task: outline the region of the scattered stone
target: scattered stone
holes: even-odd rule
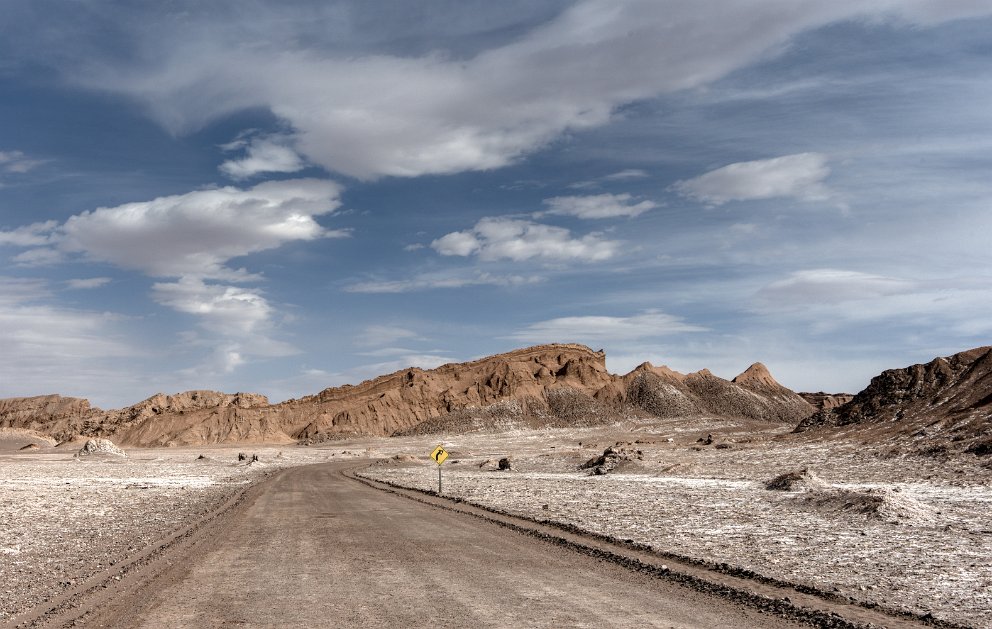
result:
[[[604,450],[602,455],[597,456],[590,459],[583,464],[579,466],[579,469],[591,469],[593,475],[604,475],[614,470],[624,462],[643,459],[643,454],[641,450],[635,450],[631,448],[618,447],[623,442],[618,442],[618,445],[608,447]]]
[[[826,487],[826,483],[818,477],[807,468],[781,474],[771,479],[765,483],[765,488],[769,490],[778,491],[800,491]]]

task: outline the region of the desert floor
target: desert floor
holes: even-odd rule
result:
[[[784,582],[808,585],[852,599],[969,626],[992,627],[992,471],[982,458],[890,457],[859,444],[784,437],[781,426],[675,420],[604,428],[434,437],[352,440],[316,446],[246,446],[131,450],[128,457],[75,457],[75,450],[46,446],[26,453],[9,446],[0,452],[0,623],[47,601],[86,577],[109,571],[153,542],[213,509],[235,491],[282,468],[332,461],[370,459],[371,466],[359,474],[410,487],[436,490],[437,466],[427,456],[440,441],[452,454],[442,468],[445,495],[537,520],[561,523],[606,536],[646,544],[659,551],[714,563],[724,563]],[[813,471],[813,482],[797,491],[771,491],[764,483],[779,474],[803,468]],[[616,468],[601,476],[579,466],[611,446],[622,454]],[[259,454],[258,463],[238,462],[237,453]],[[511,471],[496,470],[496,461],[510,456]],[[709,433],[714,437],[710,445],[698,441]]]

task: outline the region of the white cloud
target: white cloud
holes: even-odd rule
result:
[[[662,94],[705,85],[782,49],[796,34],[840,20],[892,16],[913,22],[928,23],[991,12],[983,3],[962,3],[948,8],[946,0],[884,0],[880,2],[768,0],[752,2],[681,2],[584,0],[508,43],[465,58],[441,53],[409,58],[368,52],[301,50],[299,42],[311,40],[305,30],[313,25],[282,18],[270,32],[257,24],[265,22],[248,9],[240,18],[225,13],[223,28],[206,23],[189,29],[189,18],[170,26],[156,21],[156,34],[134,44],[140,50],[126,61],[100,66],[88,58],[85,66],[66,69],[67,77],[86,86],[125,93],[143,102],[158,122],[175,132],[189,131],[227,114],[255,107],[268,108],[295,132],[296,150],[325,168],[360,178],[450,173],[501,167],[541,147],[565,132],[605,124],[618,106]]]
[[[433,241],[430,246],[443,256],[464,256],[477,255],[481,260],[490,261],[505,259],[520,261],[536,258],[551,261],[577,260],[583,262],[595,262],[610,259],[618,253],[621,245],[619,241],[604,239],[601,234],[591,233],[579,238],[573,238],[569,229],[541,224],[526,220],[494,217],[488,217],[480,220],[472,229],[448,234]]]
[[[452,232],[433,241],[431,247],[443,255],[468,256],[478,251],[481,247],[481,243],[474,233],[466,231],[467,232]]]
[[[71,279],[66,281],[67,287],[71,289],[83,290],[99,288],[108,284],[112,281],[111,278],[105,277],[94,277],[92,278]]]
[[[532,343],[567,342],[592,343],[621,343],[682,333],[705,331],[705,328],[688,323],[677,317],[656,311],[648,311],[627,317],[607,316],[578,316],[557,318],[532,324],[508,337],[515,340]]]
[[[271,306],[258,290],[206,283],[199,279],[186,277],[176,282],[158,283],[153,284],[152,298],[157,302],[170,307],[180,312],[197,315],[203,319],[205,326],[213,332],[236,336],[243,336],[255,332],[260,325],[268,322],[272,312]]]
[[[671,187],[680,195],[714,205],[718,205],[737,200],[752,200],[789,197],[810,201],[828,199],[831,194],[823,182],[830,172],[826,156],[818,153],[801,153],[769,159],[735,163],[714,170],[692,179],[677,182]]]
[[[0,245],[10,245],[20,247],[24,247],[41,246],[49,244],[53,241],[53,232],[58,226],[58,222],[51,219],[50,221],[40,222],[16,228],[10,231],[0,231]]]
[[[194,277],[241,280],[248,278],[246,272],[225,267],[230,259],[274,248],[291,241],[344,236],[347,232],[324,229],[314,218],[332,211],[339,205],[340,188],[334,182],[305,179],[262,183],[247,189],[228,187],[197,191],[109,208],[102,208],[71,217],[60,229],[60,250],[71,252],[84,252],[90,259],[111,263],[123,268],[140,270],[155,277]]]
[[[199,327],[209,333],[204,339],[194,337],[195,344],[210,348],[213,370],[230,371],[254,356],[286,356],[298,350],[272,336],[276,311],[260,291],[206,282],[210,280],[246,281],[258,278],[245,270],[226,267],[231,259],[271,249],[292,241],[347,236],[346,230],[328,230],[317,223],[315,217],[332,212],[339,204],[340,186],[330,181],[304,179],[262,183],[247,189],[230,187],[202,190],[73,215],[61,226],[48,222],[0,233],[4,242],[21,246],[52,245],[29,249],[11,259],[19,266],[38,266],[63,261],[65,253],[82,253],[90,260],[107,262],[126,269],[136,269],[154,277],[176,277],[178,281],[155,283],[151,295],[156,302],[199,319]],[[74,289],[96,288],[111,281],[107,278],[68,280],[65,285]]]
[[[237,140],[222,147],[227,150],[244,150],[246,154],[242,158],[225,161],[219,168],[226,175],[237,180],[242,180],[264,173],[290,173],[299,171],[306,167],[306,163],[291,146],[292,138],[285,136],[273,135],[271,136],[258,136]]]
[[[528,276],[517,275],[495,274],[478,272],[468,275],[460,273],[425,273],[409,278],[394,280],[382,280],[374,279],[355,282],[344,287],[345,292],[378,294],[403,293],[439,289],[454,289],[472,286],[499,286],[508,287],[534,284],[544,281],[542,277],[534,275]]]
[[[648,200],[633,203],[631,194],[606,194],[582,196],[566,196],[550,198],[543,201],[549,209],[538,214],[569,215],[584,219],[598,219],[622,217],[635,217],[649,210],[656,208],[657,204]]]

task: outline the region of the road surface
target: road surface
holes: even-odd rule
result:
[[[168,566],[139,575],[140,585],[126,589],[91,611],[84,621],[85,626],[170,627],[398,627],[421,626],[466,627],[796,627],[789,622],[605,562],[496,525],[485,520],[439,508],[370,487],[344,475],[341,467],[332,464],[289,469],[262,484],[244,506],[210,526],[214,531],[204,541],[162,560]]]

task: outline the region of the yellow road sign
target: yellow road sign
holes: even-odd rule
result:
[[[431,458],[436,461],[437,464],[440,465],[448,458],[449,454],[443,447],[440,443],[431,453]]]

